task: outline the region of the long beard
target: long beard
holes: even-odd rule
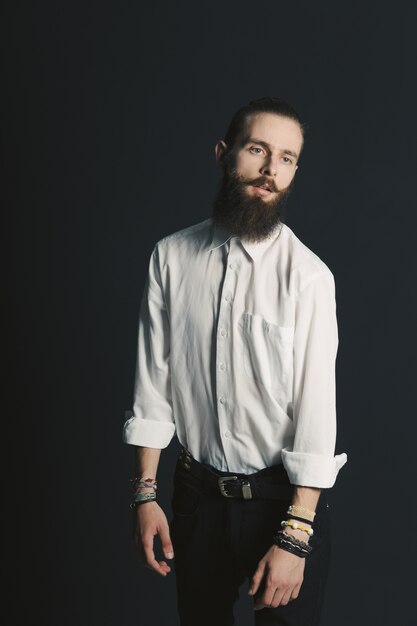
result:
[[[282,220],[286,200],[292,187],[292,183],[284,190],[276,191],[274,199],[264,200],[260,197],[249,196],[247,186],[255,183],[259,185],[267,181],[267,177],[260,177],[251,181],[242,179],[236,172],[234,168],[225,169],[218,193],[214,201],[212,216],[214,222],[232,234],[250,241],[259,241],[267,238]]]

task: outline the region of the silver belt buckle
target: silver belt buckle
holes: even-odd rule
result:
[[[226,497],[232,498],[235,496],[227,494],[227,485],[225,484],[229,481],[235,481],[239,479],[235,476],[229,477],[219,477],[218,482],[221,494]],[[250,484],[248,480],[242,480],[242,494],[244,499],[252,499],[252,494]]]
[[[234,481],[238,480],[237,476],[233,476],[229,477],[219,477],[218,482],[221,494],[226,497],[233,498],[234,496],[228,494],[226,490],[227,485],[226,487],[225,483],[229,481]]]

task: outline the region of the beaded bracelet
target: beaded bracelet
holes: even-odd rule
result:
[[[310,536],[314,534],[314,532],[313,528],[309,527],[305,527],[300,525],[296,522],[293,522],[288,520],[284,520],[280,523],[282,527],[290,527],[294,529],[297,529],[301,531],[305,532]]]
[[[133,487],[134,489],[145,488],[152,488],[156,491],[157,489],[157,485],[149,482],[143,481],[138,481],[140,482],[136,482]]]
[[[132,485],[138,482],[144,482],[151,483],[153,487],[155,485],[156,488],[158,480],[152,478],[138,477],[133,477],[135,478],[131,478],[130,481],[132,484]]]

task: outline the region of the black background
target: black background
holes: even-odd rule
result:
[[[252,98],[279,94],[294,104],[307,124],[306,144],[287,212],[287,223],[329,266],[335,275],[340,340],[337,366],[338,452],[348,452],[348,463],[341,471],[331,495],[333,515],[333,559],[322,626],[414,624],[412,563],[415,557],[415,356],[416,178],[415,7],[414,3],[348,2],[63,2],[3,2],[1,26],[3,68],[1,108],[2,134],[3,280],[4,346],[10,348],[3,379],[3,511],[9,615],[6,626],[92,626],[177,625],[174,573],[164,579],[138,565],[130,542],[129,479],[132,469],[132,451],[120,441],[125,412],[131,408],[139,303],[153,244],[164,235],[209,217],[219,177],[213,150],[235,110]],[[176,440],[162,453],[159,476],[162,506],[170,514],[171,474],[178,447]],[[239,626],[254,623],[244,588],[236,610]]]

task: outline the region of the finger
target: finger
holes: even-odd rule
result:
[[[264,574],[265,567],[264,565],[260,563],[254,575],[253,575],[248,594],[253,595],[257,592],[261,582]]]
[[[274,598],[275,593],[278,591],[277,588],[276,583],[273,584],[267,580],[267,585],[266,583],[265,589],[261,596],[257,599],[254,605],[254,610],[259,610],[271,606]]]
[[[284,606],[288,604],[290,602],[292,594],[292,589],[289,589],[285,591],[282,596],[279,604],[273,605],[276,606],[280,606],[278,605]]]
[[[171,568],[169,564],[164,561],[158,561],[159,564],[163,570],[167,573],[169,573],[171,570]]]
[[[270,583],[266,588],[264,593],[260,600],[264,606],[269,607],[278,607],[282,597],[285,591],[286,590],[276,586],[276,583],[272,584]]]
[[[299,595],[302,584],[302,583],[299,584],[294,586],[291,596],[291,600],[296,600]]]
[[[143,539],[143,548],[145,556],[147,566],[149,567],[159,574],[166,576],[167,573],[166,568],[167,564],[162,561],[163,567],[155,558],[153,547],[153,537],[149,538]]]
[[[142,565],[147,566],[146,561],[146,556],[145,554],[143,541],[138,533],[136,533],[134,537],[134,542],[137,552],[138,558]]]
[[[156,561],[156,562],[164,572],[168,573],[172,570],[170,566],[166,561],[160,560],[161,561]],[[143,566],[149,569],[154,571],[154,567],[153,566],[154,564],[151,565],[147,563],[145,556],[143,559]]]
[[[170,559],[174,559],[174,553],[173,546],[171,540],[168,526],[164,526],[164,527],[160,529],[160,536],[162,548],[165,558]]]

